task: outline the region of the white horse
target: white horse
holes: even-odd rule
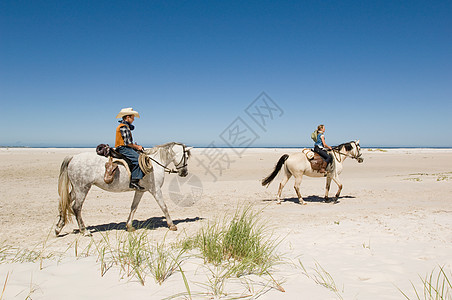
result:
[[[58,185],[59,201],[59,220],[55,229],[55,234],[58,235],[66,223],[70,220],[72,215],[75,215],[81,233],[88,236],[92,233],[87,232],[81,214],[82,207],[86,196],[93,184],[104,190],[114,192],[125,192],[134,190],[129,187],[130,179],[130,174],[124,166],[120,164],[119,165],[112,183],[108,184],[104,183],[105,163],[108,161],[106,157],[100,156],[94,153],[83,153],[73,156],[69,156],[65,158],[61,166]],[[165,172],[171,172],[178,173],[179,176],[184,177],[188,175],[187,165],[190,154],[190,149],[183,144],[172,142],[152,148],[146,152],[152,160],[153,170],[142,178],[138,183],[146,189],[139,191],[135,191],[130,213],[126,225],[127,231],[134,231],[135,229],[132,225],[133,216],[145,191],[149,191],[153,195],[163,212],[170,230],[177,230],[176,224],[174,225],[162,196],[161,188],[164,182]],[[175,164],[176,170],[170,170],[166,167],[171,163]]]
[[[300,192],[300,185],[304,174],[311,177],[326,177],[326,183],[325,202],[329,202],[328,195],[332,179],[338,186],[338,190],[335,196],[334,202],[336,203],[343,186],[340,181],[338,175],[342,172],[344,160],[348,157],[355,159],[361,164],[363,160],[358,140],[351,142],[342,144],[333,148],[332,152],[333,154],[332,166],[328,168],[326,174],[313,170],[310,163],[305,154],[300,151],[289,155],[285,154],[280,158],[273,172],[269,176],[262,180],[262,185],[268,187],[284,165],[285,174],[279,186],[277,197],[277,204],[281,203],[280,196],[285,185],[293,174],[295,178],[294,188],[301,204],[306,204],[303,199]]]

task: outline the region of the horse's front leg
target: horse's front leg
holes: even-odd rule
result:
[[[338,190],[335,196],[334,203],[337,203],[342,189],[343,187],[343,186],[340,181],[338,177],[339,176],[334,176],[336,177],[333,177],[334,182],[338,185]]]
[[[127,221],[126,223],[126,227],[127,231],[132,232],[136,230],[133,226],[132,224],[133,220],[133,217],[136,211],[139,204],[144,193],[145,192],[136,191],[134,195],[134,198],[131,206],[131,210]]]
[[[327,176],[326,181],[325,194],[324,198],[326,203],[332,202],[331,201],[328,196],[329,194],[329,192],[331,184],[332,178],[331,176]]]
[[[156,190],[153,195],[163,212],[167,222],[167,224],[170,230],[175,231],[177,230],[177,228],[174,224],[170,216],[166,205],[163,198],[160,188]]]

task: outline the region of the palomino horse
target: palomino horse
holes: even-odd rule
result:
[[[326,174],[313,170],[305,154],[301,152],[294,153],[290,155],[284,154],[279,160],[273,172],[269,176],[262,180],[262,185],[268,187],[284,165],[285,174],[279,186],[277,197],[277,204],[281,203],[280,196],[285,185],[293,174],[295,178],[294,188],[301,204],[306,204],[303,199],[300,192],[300,185],[304,174],[311,177],[326,177],[326,184],[325,201],[329,203],[328,195],[332,179],[338,186],[338,190],[335,196],[334,202],[336,203],[343,186],[340,181],[338,175],[342,172],[343,166],[343,161],[348,157],[355,159],[360,163],[363,162],[362,154],[360,150],[359,141],[360,140],[342,144],[333,148],[334,159],[332,161],[332,166],[328,166],[327,172]]]
[[[69,221],[71,216],[75,215],[81,233],[88,236],[92,233],[87,232],[81,214],[82,207],[88,192],[93,184],[104,190],[114,192],[122,192],[133,191],[129,186],[130,178],[129,173],[123,165],[119,165],[112,183],[108,184],[104,183],[105,164],[108,158],[92,153],[81,153],[74,156],[69,156],[65,158],[61,166],[58,185],[59,201],[59,220],[55,229],[56,236],[60,233],[65,224]],[[146,189],[135,192],[129,216],[126,225],[127,230],[131,231],[135,230],[132,225],[133,216],[145,191],[149,191],[153,195],[163,212],[170,230],[177,230],[168,212],[168,210],[163,198],[161,188],[164,182],[165,172],[177,172],[179,176],[184,177],[188,175],[187,164],[190,154],[190,150],[184,144],[172,142],[152,148],[146,151],[153,162],[153,171],[146,175],[138,183]],[[169,170],[167,167],[171,162],[176,166],[176,170]]]

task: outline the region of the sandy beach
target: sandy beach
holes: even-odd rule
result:
[[[343,188],[338,204],[323,203],[325,179],[304,177],[300,190],[307,205],[299,205],[291,178],[283,192],[283,203],[276,205],[275,198],[281,175],[267,188],[261,186],[261,180],[270,173],[281,155],[296,152],[300,149],[241,149],[239,153],[230,149],[217,149],[223,158],[222,163],[205,169],[213,154],[202,148],[194,149],[189,165],[191,185],[184,184],[175,174],[167,175],[163,190],[170,214],[178,227],[176,232],[169,231],[160,209],[150,193],[145,194],[135,215],[135,224],[153,224],[153,229],[137,229],[138,233],[145,232],[149,238],[157,242],[169,242],[196,234],[202,226],[224,216],[232,215],[239,207],[249,204],[254,210],[261,211],[261,216],[272,230],[273,238],[282,240],[276,251],[285,259],[274,267],[271,275],[286,291],[280,292],[268,277],[263,278],[253,275],[230,279],[225,284],[223,298],[242,296],[258,297],[262,299],[405,299],[399,289],[414,300],[415,294],[412,284],[421,292],[422,286],[421,278],[442,267],[450,273],[452,266],[452,149],[363,149],[364,162],[360,164],[351,159],[346,159],[341,177]],[[212,277],[202,260],[195,256],[187,258],[180,266],[184,273],[176,271],[159,286],[149,274],[143,286],[137,279],[123,276],[118,268],[112,267],[101,276],[102,271],[97,255],[81,256],[75,249],[82,253],[93,239],[96,243],[106,235],[116,236],[125,233],[125,225],[134,193],[108,193],[94,186],[89,193],[82,210],[85,223],[93,233],[93,237],[84,237],[74,231],[77,227],[75,220],[64,227],[61,237],[55,237],[53,231],[58,217],[58,201],[57,184],[60,165],[65,156],[96,149],[61,148],[0,148],[0,244],[2,251],[7,248],[34,250],[44,249],[44,253],[54,253],[58,258],[51,257],[33,262],[13,262],[10,256],[0,263],[0,291],[4,289],[2,299],[83,299],[161,299],[167,297],[188,298],[184,275],[195,299],[213,298],[205,284]],[[322,272],[331,276],[337,289],[333,290],[319,283],[318,276]],[[337,186],[333,182],[329,196],[334,196]]]

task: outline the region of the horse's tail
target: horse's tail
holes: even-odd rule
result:
[[[273,180],[277,175],[281,169],[283,165],[289,156],[288,154],[283,154],[285,155],[281,156],[275,167],[275,168],[271,174],[267,177],[262,180],[262,185],[264,186],[268,186]]]
[[[70,187],[72,184],[68,176],[68,166],[71,160],[72,160],[72,156],[67,156],[64,160],[61,165],[58,183],[59,205],[60,218],[62,219],[64,223],[71,221],[71,217],[74,213],[71,206],[72,199],[70,193]]]

